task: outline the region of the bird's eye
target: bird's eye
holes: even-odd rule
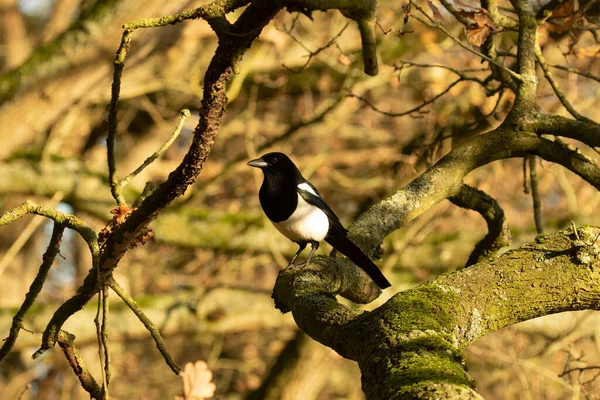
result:
[[[278,158],[276,157],[275,156],[272,160],[272,163],[274,163],[278,162]]]

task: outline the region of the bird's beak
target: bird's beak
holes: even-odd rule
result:
[[[259,158],[250,161],[246,164],[252,167],[260,168],[264,168],[269,166],[270,165],[261,158]]]

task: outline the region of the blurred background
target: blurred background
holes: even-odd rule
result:
[[[431,104],[399,117],[444,91],[459,77],[444,65],[484,80],[487,65],[440,33],[412,19],[402,35],[404,2],[379,1],[379,76],[363,75],[358,29],[339,13],[313,13],[313,18],[281,12],[264,31],[244,58],[228,90],[229,103],[224,123],[205,168],[193,187],[153,222],[153,240],[128,252],[115,272],[115,279],[135,298],[162,333],[178,365],[205,359],[214,375],[215,399],[363,399],[358,366],[300,333],[291,316],[275,311],[270,295],[276,276],[296,249],[265,220],[256,195],[263,176],[246,165],[247,160],[274,149],[289,154],[307,177],[317,186],[346,226],[373,204],[401,188],[451,150],[473,136],[499,125],[514,99],[509,91],[491,95],[475,82],[460,82]],[[0,211],[10,210],[28,199],[75,214],[100,231],[112,217],[113,201],[108,187],[105,144],[113,58],[120,41],[122,23],[189,10],[205,1],[113,0],[0,0]],[[184,107],[193,112],[170,150],[131,182],[124,193],[131,204],[149,181],[158,184],[179,164],[191,141],[202,94],[202,77],[216,47],[216,37],[204,21],[189,21],[177,26],[135,31],[123,76],[117,148],[117,174],[124,178],[168,139]],[[581,312],[556,315],[510,327],[477,341],[468,351],[468,366],[480,392],[486,399],[599,399],[600,349],[600,321],[597,313]],[[12,353],[0,365],[0,399],[78,399],[87,397],[58,348],[33,361],[42,331],[57,307],[74,293],[91,266],[86,244],[69,231],[39,299],[26,318],[25,327]],[[375,307],[397,292],[463,266],[475,244],[488,232],[482,217],[444,201],[387,238],[380,266],[394,286],[366,309]],[[110,343],[113,360],[112,399],[169,399],[181,391],[181,381],[167,367],[146,330],[115,294],[111,294]],[[38,269],[52,229],[42,217],[28,217],[0,229],[0,338],[8,336],[10,323]],[[570,172],[546,162],[537,162],[544,230],[552,232],[572,225],[598,224],[599,193]],[[521,158],[486,165],[469,175],[466,182],[492,195],[505,211],[515,246],[534,239],[537,234]],[[555,33],[550,23],[541,32],[546,60],[599,75],[599,43],[592,17],[579,22],[584,28]],[[599,82],[554,69],[555,79],[581,114],[598,119]],[[101,379],[94,321],[97,305],[93,302],[67,322],[65,329],[76,335],[82,354],[97,379]],[[567,115],[540,74],[539,105],[546,112]],[[498,50],[514,54],[516,34],[506,32],[496,36]],[[442,11],[448,31],[464,40],[463,27]],[[598,153],[573,141],[582,152],[595,159]],[[324,244],[318,254],[327,254],[330,249]]]

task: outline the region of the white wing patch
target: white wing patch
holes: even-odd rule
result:
[[[286,220],[273,224],[281,233],[291,240],[296,242],[321,241],[325,238],[329,229],[329,220],[326,214],[318,208],[308,203],[298,194],[298,204],[296,209],[292,215]],[[316,195],[315,191],[305,182],[297,186],[299,189],[304,190]]]
[[[316,196],[318,196],[318,195],[310,185],[306,183],[302,183],[297,186],[297,187],[302,190],[306,191]]]

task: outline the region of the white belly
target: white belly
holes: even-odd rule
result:
[[[329,220],[325,213],[318,208],[309,204],[298,194],[298,204],[296,210],[287,220],[279,222],[273,224],[279,231],[289,239],[296,242],[322,241],[325,237],[329,229]]]

